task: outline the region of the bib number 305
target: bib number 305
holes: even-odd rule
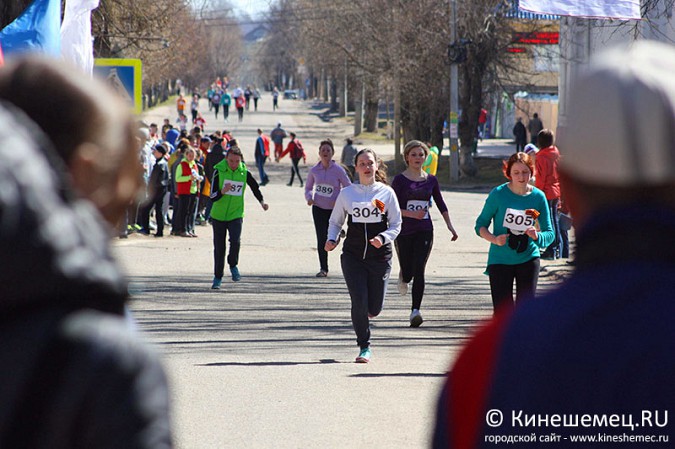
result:
[[[503,225],[504,227],[516,232],[520,234],[524,233],[528,227],[534,226],[535,220],[532,216],[526,214],[524,210],[519,210],[515,209],[507,208],[504,218]]]
[[[369,202],[353,202],[351,209],[352,222],[359,223],[377,223],[382,220],[381,215],[382,215],[378,208]]]

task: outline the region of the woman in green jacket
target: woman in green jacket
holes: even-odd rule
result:
[[[534,170],[533,160],[525,153],[514,153],[505,163],[504,173],[509,181],[495,188],[491,191],[479,216],[476,221],[475,230],[479,236],[491,243],[489,250],[487,272],[489,276],[492,299],[495,312],[504,307],[514,306],[513,289],[514,280],[516,285],[516,302],[535,295],[540,264],[540,249],[544,249],[553,242],[554,234],[550,221],[548,205],[544,193],[529,183]],[[538,218],[539,230],[535,227]],[[492,222],[492,233],[488,228]]]

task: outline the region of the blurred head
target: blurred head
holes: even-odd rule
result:
[[[549,129],[542,129],[537,136],[537,144],[538,148],[542,149],[550,147],[554,144],[554,136],[553,132]]]
[[[586,72],[582,73],[570,91],[568,124],[559,135],[559,144],[565,154],[560,166],[561,184],[565,198],[578,224],[599,209],[611,207],[621,207],[627,204],[657,204],[675,209],[675,84],[673,76],[675,72],[675,48],[671,45],[641,39],[628,48],[617,48],[602,53],[592,60]]]
[[[137,197],[142,181],[142,168],[138,160],[138,151],[143,143],[138,133],[129,107],[102,82],[85,76],[76,69],[54,60],[33,56],[20,58],[9,62],[0,70],[0,98],[13,104],[24,111],[45,133],[54,145],[56,151],[69,168],[74,189],[79,195],[91,201],[99,210],[105,219],[112,224],[119,220],[127,207]]]
[[[429,149],[427,145],[423,142],[418,140],[412,140],[405,145],[403,153],[404,159],[406,165],[410,165],[410,159],[411,153],[414,158],[417,159],[421,158],[423,164],[429,153]]]

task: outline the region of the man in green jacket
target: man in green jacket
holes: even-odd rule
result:
[[[244,212],[244,191],[248,185],[264,210],[268,211],[268,204],[265,203],[257,181],[253,177],[242,161],[242,153],[238,146],[232,146],[229,151],[226,158],[214,166],[210,197],[213,204],[211,211],[214,245],[214,276],[212,289],[219,289],[221,285],[224,271],[225,255],[227,233],[230,232],[230,250],[227,258],[233,282],[240,281],[241,276],[237,267],[239,255],[240,243]]]

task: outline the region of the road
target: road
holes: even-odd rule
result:
[[[425,321],[421,328],[409,328],[410,297],[399,296],[394,281],[390,283],[384,311],[372,324],[373,360],[368,364],[353,364],[358,351],[350,320],[350,303],[339,265],[338,250],[329,255],[329,276],[321,280],[313,276],[319,269],[311,213],[298,186],[286,187],[291,161],[268,164],[271,182],[262,191],[271,208],[266,213],[248,192],[240,261],[241,281],[235,284],[225,277],[222,290],[212,291],[212,234],[209,226],[197,227],[198,238],[167,237],[160,239],[138,235],[114,242],[115,251],[131,278],[132,308],[141,330],[162,354],[170,380],[177,447],[187,449],[250,448],[428,448],[433,427],[435,402],[448,366],[475,325],[492,314],[488,282],[483,272],[488,246],[472,229],[485,198],[485,192],[444,191],[444,196],[460,238],[454,243],[439,214],[432,212],[436,229],[434,248],[427,266],[427,285],[422,311]],[[257,127],[269,131],[279,122],[289,131],[296,131],[308,153],[308,163],[316,163],[319,140],[330,136],[340,149],[349,130],[345,124],[322,120],[310,103],[282,100],[280,111],[271,112],[271,98],[264,97],[259,112],[246,114],[243,123],[215,122],[207,111],[208,130],[228,128],[240,142],[247,160],[252,161]],[[166,116],[174,117],[173,107],[162,107],[148,113],[145,120],[160,122]],[[544,271],[540,283],[544,289],[556,282]],[[392,145],[375,146],[386,157],[393,157]],[[394,260],[393,279],[398,275],[398,263]]]

